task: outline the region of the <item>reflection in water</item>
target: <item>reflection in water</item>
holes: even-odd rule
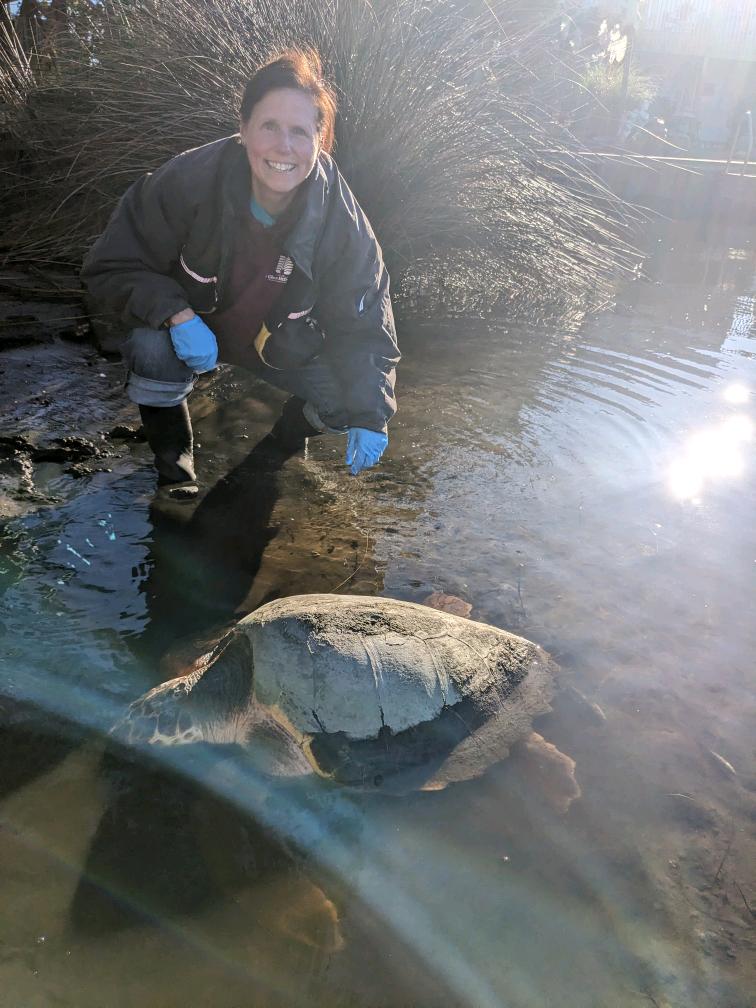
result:
[[[107,726],[131,691],[130,671],[133,661],[126,643],[143,631],[146,610],[138,588],[146,574],[147,541],[150,529],[145,510],[134,506],[134,499],[147,486],[144,474],[100,473],[80,496],[8,523],[4,533],[13,546],[7,581],[0,597],[2,629],[0,648],[0,678],[3,693],[16,704],[28,702],[64,720],[97,730]]]
[[[432,322],[406,338],[401,402],[386,463],[363,479],[351,480],[340,470],[340,448],[316,440],[307,459],[293,458],[272,473],[250,462],[243,443],[259,441],[274,411],[244,377],[227,373],[195,397],[203,471],[212,491],[189,524],[153,527],[148,518],[149,478],[114,473],[65,506],[14,525],[4,600],[5,666],[13,695],[61,706],[90,724],[108,725],[115,708],[158,677],[156,657],[188,638],[208,636],[269,597],[309,591],[381,592],[418,601],[436,589],[460,596],[473,606],[472,617],[521,632],[555,654],[571,687],[536,729],[576,762],[582,797],[559,817],[513,757],[477,781],[404,800],[360,799],[326,785],[311,794],[263,781],[238,751],[219,754],[187,778],[170,765],[133,772],[122,792],[97,780],[98,755],[61,747],[10,780],[0,803],[0,873],[10,912],[0,912],[0,982],[19,1004],[102,1008],[102,990],[118,990],[122,1005],[309,1005],[343,1008],[500,1008],[597,1008],[750,1006],[754,876],[752,735],[754,624],[750,608],[756,543],[750,392],[756,382],[754,247],[740,236],[704,247],[683,230],[669,229],[650,264],[651,281],[625,287],[616,310],[571,333],[474,325],[445,331]],[[70,932],[73,917],[101,924],[96,936]],[[686,507],[669,489],[675,463],[679,487],[700,506]],[[239,469],[243,485],[227,495],[220,477]],[[120,911],[132,925],[109,933],[103,922]],[[96,523],[109,514],[115,541]]]

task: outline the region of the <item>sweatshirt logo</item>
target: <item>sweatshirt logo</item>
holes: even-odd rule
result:
[[[292,259],[285,255],[280,255],[277,262],[274,273],[270,273],[265,277],[269,281],[279,283],[286,283],[294,268],[294,263]]]

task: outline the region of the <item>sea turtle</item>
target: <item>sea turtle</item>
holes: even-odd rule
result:
[[[556,666],[542,648],[509,632],[425,605],[379,597],[314,594],[294,596],[267,603],[239,622],[198,668],[151,690],[132,704],[126,716],[113,730],[116,737],[130,745],[172,745],[195,742],[236,743],[248,749],[267,773],[287,777],[317,774],[345,786],[401,794],[416,789],[438,789],[451,782],[473,778],[507,755],[514,742],[540,739],[531,731],[532,718],[548,711],[554,693]]]

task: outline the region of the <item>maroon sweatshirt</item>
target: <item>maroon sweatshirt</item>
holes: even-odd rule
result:
[[[293,268],[292,260],[283,253],[283,243],[296,218],[293,205],[273,225],[266,227],[250,214],[247,218],[238,218],[234,240],[227,307],[203,317],[204,321],[215,334],[218,345],[218,358],[220,362],[240,365],[252,370],[260,370],[261,362],[254,343],[264,321],[283,290]]]

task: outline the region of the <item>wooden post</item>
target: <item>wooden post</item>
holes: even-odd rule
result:
[[[618,105],[615,137],[618,138],[622,123],[623,116],[627,108],[627,99],[629,87],[629,80],[632,61],[635,38],[635,30],[632,24],[625,24],[623,28],[627,36],[628,42],[622,64],[622,80]]]

